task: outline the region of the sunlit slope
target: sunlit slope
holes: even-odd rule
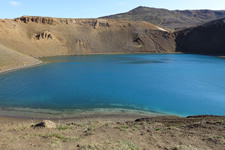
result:
[[[0,26],[1,30],[0,35],[0,41],[2,41],[11,47],[16,49],[21,52],[29,55],[38,57],[41,56],[48,56],[74,54],[82,54],[105,53],[122,53],[145,52],[171,52],[175,50],[174,38],[173,34],[163,30],[149,23],[145,22],[123,21],[100,19],[60,19],[54,18],[32,17],[23,17],[13,20],[4,20],[0,22]]]
[[[9,70],[17,68],[24,67],[40,63],[42,62],[34,58],[18,52],[10,49],[0,44],[0,72]]]

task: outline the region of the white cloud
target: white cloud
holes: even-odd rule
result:
[[[13,6],[17,6],[22,5],[20,3],[15,1],[10,1],[12,2],[8,2]]]

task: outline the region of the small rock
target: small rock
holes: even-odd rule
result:
[[[75,125],[76,125],[76,124],[72,122],[73,123],[67,123],[66,125],[70,126]]]
[[[53,122],[49,120],[45,120],[33,126],[34,128],[39,127],[47,128],[51,129],[56,128],[56,124]]]

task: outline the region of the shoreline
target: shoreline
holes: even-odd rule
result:
[[[124,122],[129,121],[133,121],[137,119],[144,118],[162,118],[160,117],[171,118],[175,117],[182,118],[198,118],[198,116],[202,117],[206,116],[221,117],[221,118],[225,117],[224,115],[199,114],[195,115],[188,115],[184,116],[176,114],[169,113],[163,112],[151,111],[139,110],[135,109],[117,108],[97,108],[89,110],[78,109],[64,110],[65,111],[47,109],[15,108],[11,108],[5,109],[0,108],[0,124],[1,122],[5,122],[1,120],[9,120],[14,122],[21,121],[39,121],[43,120],[62,121],[68,121],[72,120],[78,122],[100,121]]]
[[[111,118],[140,118],[144,117],[163,116],[174,115],[176,114],[162,113],[164,112],[149,111],[133,109],[119,108],[104,108],[84,109],[79,109],[59,110],[44,109],[24,108],[1,108],[0,111],[0,117],[11,118],[21,119],[34,120],[46,119],[57,120],[64,120],[73,119],[78,120],[100,118],[110,119]]]
[[[107,121],[111,121],[115,122],[120,121],[124,122],[125,121],[130,121],[142,118],[158,118],[163,117],[168,118],[166,117],[190,118],[188,117],[198,118],[198,116],[206,116],[221,117],[225,117],[224,115],[199,114],[195,115],[188,115],[184,116],[176,114],[160,112],[152,111],[148,111],[132,109],[118,108],[110,108],[108,109],[100,108],[93,110],[72,110],[63,112],[63,111],[48,110],[42,109],[23,109],[23,111],[16,109],[11,109],[5,110],[0,108],[0,123],[2,120],[9,120],[14,121],[18,120],[29,121],[29,120],[36,121],[46,120],[59,121],[66,121],[75,120],[76,122],[97,121],[95,120]]]
[[[20,117],[4,116],[0,116],[0,121],[1,119],[15,121],[19,120],[28,121],[36,121],[47,120],[51,120],[55,122],[60,121],[68,121],[72,120],[78,122],[98,121],[110,121],[115,122],[120,121],[124,122],[125,121],[131,121],[142,118],[160,117],[164,115],[144,115],[126,114],[102,114],[96,115],[98,114],[95,114],[91,115],[86,115],[73,117],[63,118],[44,118]],[[173,116],[171,115],[165,115],[168,116]]]
[[[40,60],[38,61],[40,62],[30,64],[28,65],[15,67],[13,68],[2,70],[0,70],[0,75],[9,73],[10,72],[14,72],[15,71],[24,69],[33,67],[45,64],[47,63]]]

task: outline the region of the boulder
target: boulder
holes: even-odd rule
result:
[[[34,128],[38,127],[45,128],[53,129],[56,128],[56,124],[53,122],[49,120],[45,120],[33,126]]]

